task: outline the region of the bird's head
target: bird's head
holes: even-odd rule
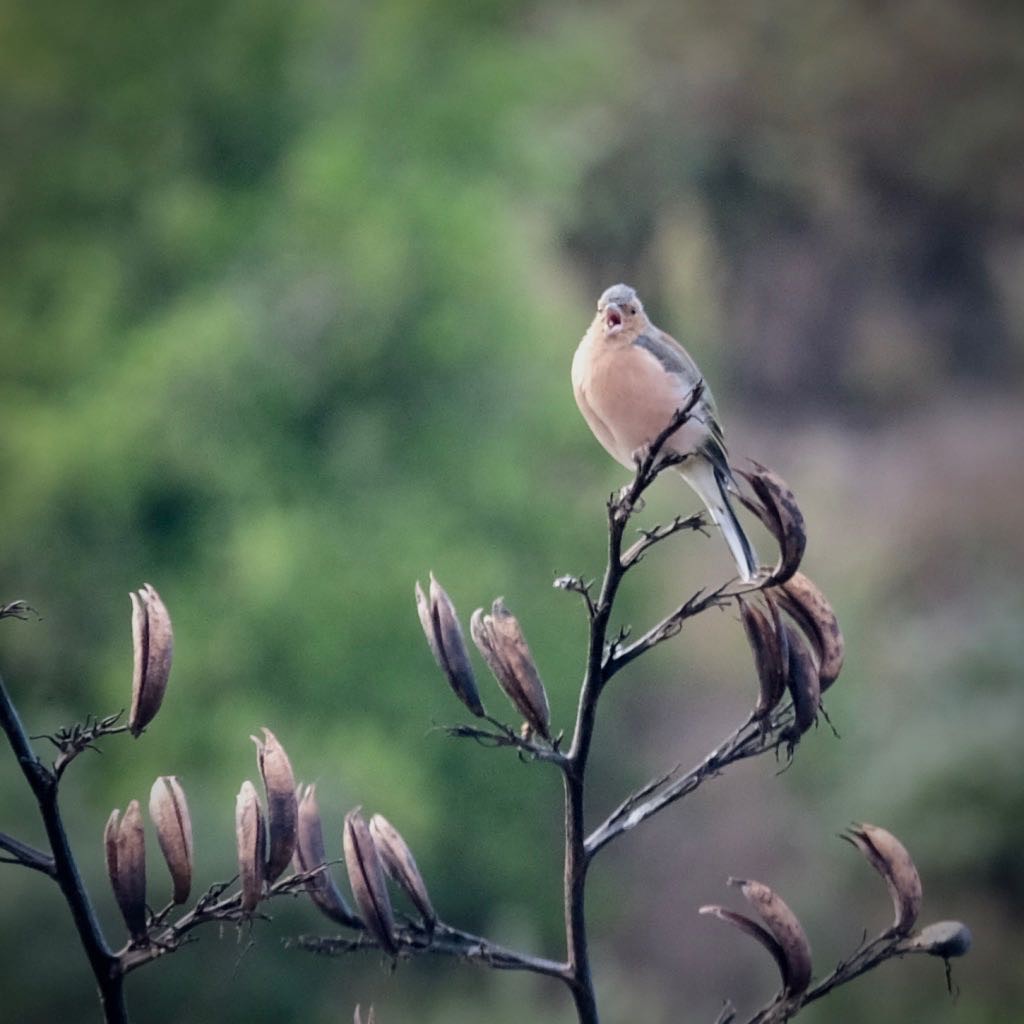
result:
[[[628,337],[640,331],[646,322],[646,313],[633,287],[620,283],[607,288],[598,300],[595,324],[607,339],[621,335]]]

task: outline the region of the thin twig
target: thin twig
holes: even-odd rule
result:
[[[542,745],[522,736],[511,727],[488,715],[485,719],[494,726],[494,730],[488,730],[472,724],[459,724],[442,727],[447,735],[456,738],[467,738],[475,740],[485,746],[515,748],[532,759],[553,763],[560,766],[564,765],[566,756],[557,749],[560,737],[556,737],[551,746]]]
[[[55,867],[53,858],[47,854],[5,833],[0,833],[0,848],[12,854],[12,858],[2,858],[3,862],[21,865],[38,871],[50,877],[55,879]]]

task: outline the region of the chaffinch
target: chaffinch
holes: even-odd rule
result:
[[[572,383],[577,404],[596,438],[617,461],[632,470],[636,453],[652,441],[669,423],[675,413],[685,405],[694,387],[702,380],[702,374],[682,346],[650,321],[634,289],[622,283],[608,288],[599,298],[596,315],[575,353],[572,368]],[[735,514],[727,492],[736,488],[711,392],[706,385],[688,420],[668,439],[663,450],[686,457],[677,470],[704,503],[712,520],[719,526],[744,583],[752,580],[758,571],[757,558]]]

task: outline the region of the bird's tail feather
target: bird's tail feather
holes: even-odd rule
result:
[[[739,522],[728,495],[729,479],[705,457],[697,454],[679,467],[679,472],[703,501],[713,521],[720,529],[736,564],[739,575],[743,582],[751,582],[756,576],[758,569],[757,557]]]

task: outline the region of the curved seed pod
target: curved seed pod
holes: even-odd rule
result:
[[[841,670],[845,654],[845,642],[834,611],[822,592],[808,577],[798,572],[787,582],[772,590],[773,595],[785,610],[797,623],[815,649],[819,664],[820,687],[823,693],[836,680]]]
[[[119,893],[119,881],[117,867],[117,840],[120,812],[116,807],[111,813],[104,828],[104,851],[106,867],[112,890],[119,905],[121,901]]]
[[[281,875],[291,861],[295,848],[298,810],[294,775],[290,761],[284,749],[271,731],[263,726],[264,739],[250,737],[256,745],[259,769],[263,780],[266,795],[267,811],[268,850],[265,871],[265,880],[269,886]]]
[[[471,634],[477,646],[503,690],[534,731],[550,741],[550,712],[546,693],[518,621],[499,598],[492,603],[491,615],[484,614],[482,609],[476,609],[471,619]]]
[[[418,581],[414,584],[418,615],[430,648],[438,665],[445,674],[452,689],[463,704],[477,717],[484,717],[486,712],[480,698],[463,633],[450,598],[431,573],[429,587],[429,600]]]
[[[132,697],[128,723],[132,736],[138,737],[159,711],[169,679],[173,650],[173,634],[170,617],[160,597],[150,584],[145,584],[139,592],[130,594],[133,609],[132,622],[134,663],[133,668]]]
[[[780,946],[784,957],[783,981],[786,992],[790,996],[802,994],[810,983],[812,971],[811,952],[807,937],[797,917],[783,900],[769,887],[757,881],[738,879],[729,879],[729,884],[737,886],[761,918],[768,930]]]
[[[379,813],[371,817],[369,824],[370,833],[380,854],[385,870],[396,883],[404,889],[421,915],[428,928],[432,928],[436,922],[436,916],[424,881],[411,851],[398,831]]]
[[[192,826],[188,806],[183,789],[175,776],[159,776],[152,786],[149,801],[149,814],[156,828],[158,840],[173,883],[173,900],[177,905],[186,902],[190,893],[193,861],[193,841]]]
[[[916,921],[922,901],[922,885],[918,871],[909,853],[899,840],[885,829],[865,823],[853,825],[841,836],[862,852],[872,866],[884,879],[894,906],[894,919],[890,934],[905,936],[910,932]]]
[[[144,828],[138,800],[132,800],[128,805],[117,829],[115,844],[116,858],[116,882],[114,890],[122,915],[134,941],[138,944],[147,940],[146,901],[145,850]]]
[[[251,913],[257,905],[263,892],[266,839],[263,813],[256,790],[251,781],[245,780],[236,799],[236,814],[235,818],[239,873],[241,889],[241,909],[246,913]]]
[[[807,538],[804,518],[792,491],[783,479],[771,470],[751,460],[755,472],[739,472],[749,483],[760,503],[751,502],[740,495],[740,500],[759,518],[778,543],[780,553],[779,560],[770,578],[769,583],[777,584],[787,581],[797,572],[806,548]]]
[[[759,685],[759,695],[753,714],[756,719],[763,719],[776,707],[785,691],[788,674],[788,641],[785,632],[777,633],[774,625],[758,607],[749,604],[738,595],[737,599],[745,632],[753,654]]]
[[[298,819],[295,867],[297,872],[307,872],[327,863],[322,826],[316,795],[315,785],[311,784],[305,788],[298,802]],[[328,867],[324,868],[306,882],[306,888],[313,902],[326,917],[337,923],[348,926],[358,925],[359,920],[350,909],[330,874]]]
[[[343,834],[343,841],[346,864],[354,898],[367,931],[378,941],[382,948],[393,956],[398,952],[394,934],[394,919],[381,860],[367,825],[357,807],[346,815]]]
[[[700,914],[713,916],[734,926],[755,939],[774,957],[785,987],[790,969],[785,952],[780,944],[771,933],[750,918],[719,905],[706,905],[699,908]]]
[[[900,946],[900,951],[925,953],[949,959],[962,956],[969,952],[973,942],[970,930],[963,922],[949,920],[936,922],[926,926],[917,933],[906,938]]]
[[[803,735],[816,721],[821,702],[819,675],[807,646],[799,633],[787,626],[783,626],[789,650],[787,685],[793,700],[795,718],[793,723],[796,737]]]

